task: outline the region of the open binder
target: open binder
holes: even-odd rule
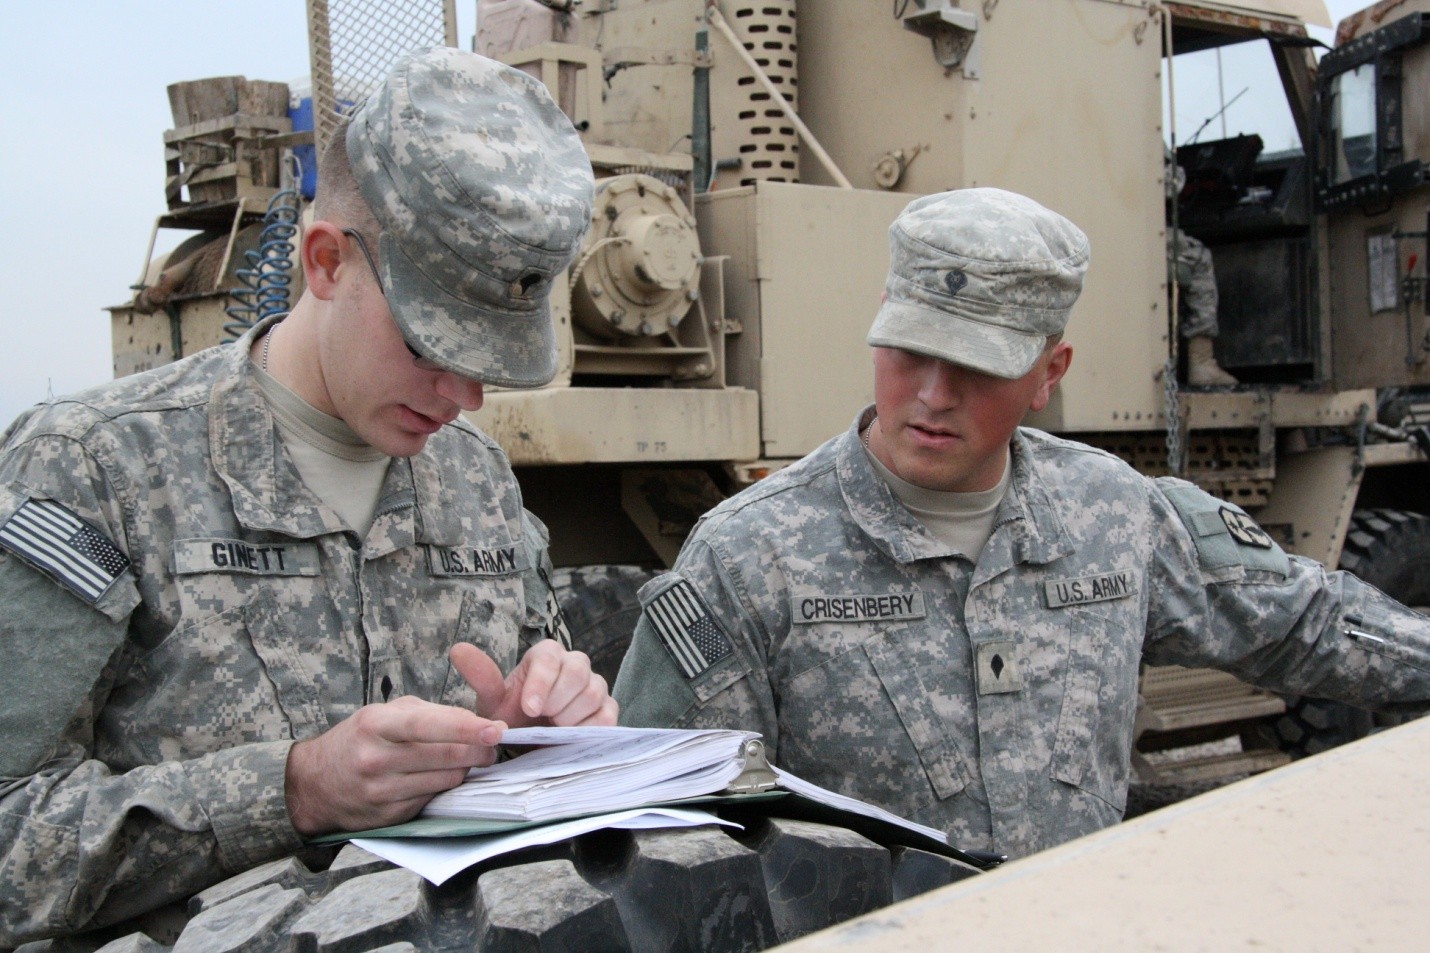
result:
[[[318,842],[381,838],[442,838],[502,834],[558,822],[644,807],[700,808],[735,821],[762,816],[789,817],[846,827],[885,845],[902,845],[949,856],[983,870],[996,865],[1003,857],[953,847],[942,832],[910,821],[875,806],[816,786],[768,763],[761,737],[757,733],[724,729],[702,730],[603,727],[595,728],[511,728],[503,735],[502,746],[531,748],[489,767],[472,769],[465,783],[434,798],[420,816],[403,824],[367,831],[327,835]]]

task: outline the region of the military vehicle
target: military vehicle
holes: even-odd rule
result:
[[[945,189],[992,184],[1027,194],[1076,221],[1091,237],[1094,261],[1068,333],[1075,368],[1032,425],[1108,449],[1149,474],[1178,474],[1246,508],[1286,549],[1350,569],[1411,605],[1430,606],[1430,524],[1425,463],[1430,444],[1430,323],[1425,292],[1430,124],[1422,91],[1430,74],[1430,0],[1386,0],[1343,22],[1334,48],[1317,62],[1305,24],[1326,21],[1316,0],[1059,0],[1034,4],[1015,0],[480,0],[474,48],[540,76],[582,133],[599,183],[587,245],[553,295],[562,357],[556,381],[537,391],[490,391],[475,421],[500,441],[516,466],[529,505],[551,528],[568,622],[599,664],[612,674],[634,621],[636,587],[672,559],[695,520],[714,502],[793,461],[845,428],[873,394],[865,337],[887,269],[886,227],[911,197]],[[299,289],[290,250],[312,160],[293,161],[330,133],[336,112],[362,96],[400,49],[456,39],[451,3],[310,2],[314,88],[296,110],[282,86],[234,77],[171,86],[176,128],[165,134],[168,208],[155,227],[193,229],[193,238],[147,266],[134,302],[112,309],[116,375],[143,369],[233,336]],[[1136,770],[1144,782],[1186,782],[1256,772],[1371,730],[1372,715],[1315,699],[1277,697],[1217,674],[1158,668],[1145,673]],[[1163,120],[1184,58],[1236,44],[1258,45],[1275,68],[1302,147],[1270,153],[1256,134],[1201,140]],[[1211,248],[1221,303],[1216,358],[1239,382],[1222,388],[1187,386],[1168,254],[1171,223]],[[312,892],[314,873],[288,868],[247,883]],[[599,887],[610,872],[574,848],[560,860]],[[709,921],[681,921],[690,945],[718,949]],[[1188,174],[1184,190],[1168,203],[1168,147]],[[799,928],[757,929],[760,946],[819,924],[796,916]],[[418,918],[447,903],[402,886]],[[656,936],[626,922],[627,938]]]

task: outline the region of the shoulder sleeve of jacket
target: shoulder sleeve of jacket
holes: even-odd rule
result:
[[[526,610],[523,639],[527,646],[546,638],[556,639],[565,649],[572,649],[572,636],[560,608],[557,594],[551,581],[553,568],[548,551],[549,534],[547,528],[535,515],[523,509],[522,518],[522,542],[526,552],[528,568],[523,575],[523,585]]]
[[[1366,708],[1430,700],[1430,622],[1349,574],[1326,571],[1318,562],[1286,553],[1238,507],[1215,498],[1186,482],[1163,478],[1155,486],[1169,504],[1162,537],[1153,548],[1156,567],[1145,659],[1151,663],[1217,667],[1248,682],[1285,693],[1333,698]]]
[[[112,655],[125,639],[129,615],[140,599],[123,543],[121,508],[92,458],[70,438],[40,437],[8,450],[0,461],[0,604],[6,608],[0,615],[0,736],[8,740],[0,761],[0,774],[20,775],[45,759],[62,731],[88,697]]]
[[[758,627],[713,551],[701,541],[686,544],[675,570],[649,582],[640,592],[642,611],[612,694],[621,706],[621,724],[654,727],[729,727],[762,732],[773,757],[778,742],[773,700],[764,671]]]
[[[1161,478],[1155,481],[1156,487],[1172,506],[1195,548],[1202,573],[1216,581],[1234,581],[1248,574],[1265,578],[1263,574],[1284,578],[1291,572],[1288,557],[1278,544],[1240,507],[1212,496],[1191,483],[1173,478]]]

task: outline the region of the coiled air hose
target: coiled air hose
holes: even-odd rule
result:
[[[300,212],[298,191],[284,188],[272,197],[266,210],[257,248],[244,251],[247,267],[236,270],[235,275],[241,284],[228,292],[233,302],[224,310],[230,319],[223,327],[225,341],[234,341],[255,324],[268,317],[290,311],[290,288],[292,281],[293,256]]]

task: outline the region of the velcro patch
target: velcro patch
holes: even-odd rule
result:
[[[716,622],[693,587],[686,580],[680,580],[647,604],[644,609],[657,633],[687,679],[695,678],[732,653],[732,648],[726,635]]]
[[[978,692],[982,695],[1010,693],[1022,690],[1022,682],[1017,659],[1017,644],[1010,639],[974,644]]]
[[[795,624],[808,624],[830,622],[868,622],[919,619],[926,616],[923,592],[918,591],[869,594],[841,594],[793,595],[791,599],[791,619]]]
[[[175,574],[180,575],[207,573],[237,573],[268,576],[318,576],[321,571],[319,546],[312,543],[282,543],[260,544],[231,539],[207,538],[174,541],[172,548]]]
[[[1044,585],[1047,608],[1057,608],[1125,598],[1138,593],[1139,576],[1135,571],[1117,571],[1073,578],[1049,580]]]
[[[1236,506],[1211,496],[1193,485],[1169,478],[1158,478],[1157,483],[1190,533],[1202,570],[1219,574],[1234,567],[1257,572],[1269,572],[1284,578],[1290,571],[1290,560],[1274,539]]]
[[[0,544],[92,605],[98,600],[130,565],[129,559],[110,539],[64,506],[51,500],[30,499],[20,506],[0,528]]]
[[[427,546],[429,572],[434,576],[493,576],[508,575],[527,570],[530,566],[526,549],[515,543],[510,546],[482,549],[464,547],[458,548]]]

